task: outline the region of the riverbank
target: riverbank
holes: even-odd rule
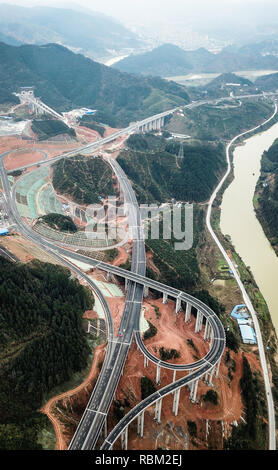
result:
[[[251,314],[255,330],[258,343],[266,391],[266,395],[268,406],[269,428],[269,438],[270,436],[269,448],[276,448],[275,437],[275,415],[272,397],[272,393],[269,377],[269,365],[267,362],[264,349],[266,345],[267,347],[265,334],[261,335],[261,328],[264,332],[265,324],[271,330],[274,343],[271,356],[268,359],[274,369],[274,373],[277,374],[277,367],[274,356],[277,349],[277,337],[270,316],[265,318],[266,312],[262,317],[254,310],[252,296],[252,292],[250,288],[249,282],[245,285],[243,284],[238,267],[230,258],[227,253],[228,249],[233,249],[233,247],[222,234],[219,228],[219,216],[220,208],[223,192],[223,186],[227,178],[230,177],[232,168],[230,156],[231,148],[238,139],[248,134],[248,130],[235,137],[227,146],[226,150],[228,165],[228,169],[226,173],[215,190],[210,200],[207,215],[207,225],[208,229],[234,276],[241,291],[244,302],[247,306]],[[273,118],[277,113],[277,105],[275,105],[275,111],[271,117],[264,123],[267,124],[271,122]],[[250,131],[261,131],[261,126],[257,126]],[[240,227],[241,219],[237,219],[237,225]],[[256,285],[255,281],[251,283],[254,289]],[[213,222],[213,230],[210,221],[212,216]],[[267,320],[262,325],[262,319]],[[246,234],[250,233],[247,228]],[[249,236],[249,246],[251,239]],[[216,214],[212,212],[216,210]],[[215,206],[212,208],[212,203]],[[271,341],[269,336],[268,341]]]

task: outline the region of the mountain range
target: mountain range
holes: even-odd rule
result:
[[[180,75],[185,75],[192,72],[213,73],[224,73],[243,70],[262,70],[271,69],[278,70],[278,57],[274,54],[278,54],[278,41],[267,42],[240,47],[229,47],[225,48],[220,52],[215,54],[203,48],[192,51],[186,51],[172,44],[165,44],[158,47],[149,52],[138,54],[133,54],[126,58],[114,64],[116,69],[130,73],[168,77]],[[271,50],[272,54],[266,52],[267,50]]]
[[[113,127],[128,125],[130,121],[138,120],[165,110],[188,103],[190,99],[184,87],[173,82],[164,80],[160,78],[143,77],[127,74],[94,61],[57,44],[49,44],[41,46],[30,45],[12,46],[0,42],[0,103],[7,102],[14,102],[16,99],[13,93],[18,91],[21,86],[35,86],[35,95],[40,97],[44,102],[58,111],[64,111],[79,107],[92,107],[100,111],[96,115],[96,119]]]

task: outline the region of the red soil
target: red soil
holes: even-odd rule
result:
[[[117,250],[118,250],[118,254],[116,258],[114,259],[112,264],[115,266],[119,266],[120,264],[124,264],[127,260],[128,259],[128,255],[124,249],[123,247],[118,247]]]
[[[97,377],[99,372],[98,363],[104,359],[105,351],[105,345],[100,345],[95,349],[93,361],[89,374],[84,382],[79,386],[71,390],[52,398],[46,404],[40,411],[46,414],[51,421],[53,425],[56,435],[57,441],[56,446],[57,450],[66,450],[69,444],[70,438],[68,435],[66,428],[62,425],[61,421],[57,415],[57,410],[55,407],[58,401],[68,405],[68,402],[71,397],[80,397],[86,390],[86,395],[87,393],[86,389]]]
[[[6,170],[12,170],[17,168],[28,164],[35,163],[43,159],[43,153],[35,150],[34,151],[30,149],[30,150],[25,152],[21,151],[10,153],[5,159],[5,166]]]

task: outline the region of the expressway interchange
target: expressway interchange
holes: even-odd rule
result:
[[[35,243],[85,279],[96,293],[100,299],[104,309],[108,325],[108,335],[107,348],[104,362],[95,387],[73,438],[68,449],[94,449],[102,429],[106,427],[106,418],[118,384],[121,377],[128,352],[134,336],[138,345],[144,356],[161,367],[175,370],[187,370],[191,371],[188,375],[159,390],[135,406],[118,424],[111,432],[100,449],[111,448],[115,441],[134,419],[140,415],[144,410],[165,396],[178,390],[182,387],[191,384],[213,370],[220,360],[225,348],[225,333],[222,325],[216,314],[203,303],[191,296],[176,289],[152,280],[145,277],[146,264],[144,239],[139,210],[135,195],[126,175],[115,160],[110,163],[118,179],[125,198],[125,203],[128,210],[128,222],[132,235],[133,243],[131,271],[126,271],[106,263],[100,262],[79,254],[67,250],[50,242],[36,233],[23,222],[17,210],[15,200],[11,192],[3,160],[7,153],[0,156],[0,171],[6,200],[7,212],[9,216],[15,223],[20,232]],[[144,287],[148,287],[179,300],[196,308],[211,326],[211,347],[206,356],[195,363],[183,365],[175,365],[160,361],[149,353],[142,341],[139,329],[139,323]],[[91,279],[64,257],[77,261],[84,262],[94,267],[128,279],[125,305],[118,333],[123,336],[115,337],[111,315],[109,308],[101,293]],[[82,154],[91,153],[104,144],[109,142],[121,135],[132,132],[138,128],[138,122],[131,126],[97,142],[56,157],[50,160],[44,160],[35,164],[52,164],[59,159],[73,156],[81,152]],[[188,104],[188,108],[202,105],[207,101]],[[155,116],[155,118],[172,113],[175,109]],[[152,121],[152,117],[139,123],[144,124]],[[35,165],[31,164],[19,169],[24,169]],[[218,99],[210,102],[222,101]],[[245,97],[250,99],[250,94]]]

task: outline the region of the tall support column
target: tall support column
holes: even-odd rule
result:
[[[203,315],[200,311],[199,321],[198,330],[198,332],[202,330],[203,320]]]
[[[207,329],[206,340],[208,341],[210,340],[211,330],[211,326],[209,322],[208,323]]]
[[[127,450],[128,446],[128,425],[123,431],[121,435],[121,445],[123,450]]]
[[[176,370],[174,370],[173,373],[173,384],[176,380]]]
[[[155,418],[159,424],[161,421],[161,416],[162,402],[162,398],[158,400],[155,405]]]
[[[142,438],[144,434],[144,410],[142,413],[138,415],[137,422],[137,434]]]
[[[163,304],[166,304],[168,301],[168,297],[167,293],[163,293]]]
[[[128,280],[126,277],[125,279],[125,291],[127,291],[128,284]]]
[[[212,386],[213,386],[213,382],[212,381],[215,370],[215,366],[214,366],[211,371],[209,375],[209,385]]]
[[[181,307],[181,302],[180,298],[177,298],[176,301],[176,305],[175,312],[178,313],[180,311]]]
[[[161,119],[161,129],[164,125],[165,118],[163,116]]]
[[[198,385],[199,380],[198,378],[195,382],[193,394],[193,402],[195,402],[197,397]]]
[[[207,336],[209,323],[208,322],[208,318],[206,318],[205,328],[204,335],[204,339],[206,342]]]
[[[198,310],[196,319],[195,328],[195,333],[199,331],[198,327],[199,329],[200,314],[201,314],[199,310]]]
[[[189,385],[190,394],[189,397],[192,402],[193,397],[194,389],[195,382],[191,382]]]
[[[107,274],[106,278],[109,283],[112,279],[112,276],[110,272],[107,272]]]
[[[144,368],[147,367],[148,367],[149,360],[148,359],[144,354]]]
[[[144,297],[148,297],[149,293],[149,287],[145,286],[144,287],[143,293]]]
[[[87,333],[90,333],[90,330],[91,324],[89,320],[87,325],[88,329],[87,327]]]
[[[186,322],[190,320],[191,314],[191,308],[192,308],[191,304],[190,304],[187,302],[186,306],[185,321]]]
[[[100,320],[101,319],[97,318],[97,334],[96,332],[97,339],[100,335]]]
[[[173,412],[176,417],[178,414],[179,401],[180,395],[180,390],[182,389],[178,388],[180,389],[175,390],[173,402]]]
[[[219,376],[219,371],[221,362],[221,358],[220,358],[217,364],[216,369],[216,378],[220,377]]]
[[[161,369],[159,364],[157,364],[156,377],[156,384],[159,384],[160,382],[160,371]]]

